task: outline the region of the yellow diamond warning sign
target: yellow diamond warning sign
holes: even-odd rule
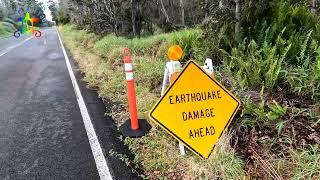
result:
[[[205,71],[194,62],[190,61],[185,67],[176,80],[167,90],[166,92],[155,106],[150,113],[150,118],[152,119],[174,137],[185,144],[185,146],[202,158],[208,158],[213,150],[216,143],[230,123],[238,109],[240,105],[240,101],[218,82],[207,74]]]

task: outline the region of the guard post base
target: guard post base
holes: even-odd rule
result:
[[[138,138],[143,136],[147,134],[150,131],[151,127],[151,126],[146,120],[142,119],[138,119],[139,123],[139,129],[135,130],[132,130],[131,127],[131,122],[132,121],[128,120],[119,127],[119,129],[123,136],[128,137],[134,138]]]

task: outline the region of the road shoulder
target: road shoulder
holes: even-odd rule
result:
[[[133,155],[131,153],[128,148],[121,139],[121,135],[116,126],[112,118],[105,115],[106,108],[101,98],[100,98],[95,90],[89,89],[87,87],[87,83],[83,80],[83,76],[79,67],[73,58],[68,48],[65,48],[72,68],[78,84],[82,95],[86,105],[101,146],[111,173],[114,179],[140,179],[138,176],[142,174],[142,170],[133,169],[127,166],[126,163],[113,156],[111,156],[110,152],[116,152],[119,154],[125,155],[131,159],[133,159]]]

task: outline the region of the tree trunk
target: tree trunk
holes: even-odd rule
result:
[[[161,9],[166,19],[166,22],[169,23],[170,21],[169,17],[164,6],[163,1],[164,0],[160,0],[161,5]]]
[[[208,12],[209,14],[208,10],[209,12],[209,7],[208,0],[205,0],[205,18],[203,19],[207,20],[208,18]]]
[[[312,0],[311,11],[313,14],[316,14],[317,4],[317,0]]]
[[[141,8],[139,0],[131,0],[131,15],[132,31],[134,36],[139,36],[140,38],[141,24]]]
[[[131,0],[131,14],[132,26],[133,36],[137,36],[136,25],[136,21],[137,15],[136,10],[137,12],[137,4],[136,0]]]
[[[184,28],[185,26],[185,16],[184,5],[183,0],[179,0],[179,4],[181,13],[181,24]]]
[[[235,36],[236,40],[238,40],[239,42],[240,38],[240,34],[241,24],[240,26],[241,18],[241,0],[235,0],[236,5],[235,12],[236,23],[235,26]]]
[[[222,9],[224,6],[222,0],[220,0],[219,3],[219,9]]]
[[[168,12],[167,12],[169,17],[173,17],[174,15],[175,10],[176,10],[174,6],[174,2],[172,2],[172,0],[168,0],[168,4],[169,8]],[[172,18],[171,20],[173,21]],[[175,1],[177,0],[174,0]]]

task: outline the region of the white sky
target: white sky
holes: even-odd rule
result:
[[[45,7],[44,12],[46,16],[46,18],[48,21],[52,21],[51,11],[48,9],[49,4],[48,3],[49,0],[37,0],[38,2],[42,2],[43,3]],[[57,0],[55,0],[53,1],[57,2]]]

